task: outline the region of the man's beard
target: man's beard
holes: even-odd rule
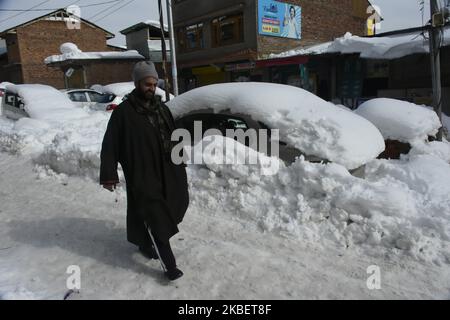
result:
[[[145,91],[139,90],[138,91],[138,95],[142,100],[149,101],[153,99],[155,94],[156,93],[150,90]]]

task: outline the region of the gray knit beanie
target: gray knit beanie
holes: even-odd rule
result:
[[[143,61],[136,63],[133,69],[132,76],[133,82],[137,82],[147,77],[152,77],[158,80],[159,78],[158,74],[155,67],[154,63],[150,61]]]

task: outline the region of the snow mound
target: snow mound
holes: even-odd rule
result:
[[[256,151],[228,137],[215,135],[206,137],[192,148],[186,147],[187,153],[189,157],[188,163],[201,163],[214,172],[221,172],[226,171],[226,174],[238,179],[254,174],[267,175],[273,175],[277,173],[280,168],[284,167],[284,163],[279,159],[275,157],[270,157]]]
[[[446,141],[441,142],[437,141],[433,141],[428,143],[418,143],[414,144],[409,154],[410,156],[421,155],[432,155],[450,164],[450,144]]]
[[[243,220],[248,229],[274,233],[285,237],[293,236],[306,241],[320,243],[334,242],[346,247],[358,247],[370,253],[376,252],[376,247],[383,247],[395,253],[406,253],[420,260],[437,264],[450,263],[449,247],[450,243],[450,188],[450,165],[432,156],[418,156],[410,162],[375,160],[370,163],[367,171],[368,179],[364,180],[351,176],[345,168],[337,164],[312,164],[300,158],[291,167],[281,167],[277,174],[270,176],[261,175],[256,171],[241,173],[236,170],[230,171],[228,166],[217,166],[212,170],[188,168],[192,199],[192,205],[212,214],[228,215],[232,219]]]
[[[263,122],[271,128],[280,130],[280,138],[285,142],[299,149],[308,155],[315,156],[341,164],[350,169],[354,169],[377,157],[385,148],[383,138],[377,128],[368,121],[357,115],[337,107],[302,89],[286,85],[263,83],[229,83],[213,85],[198,88],[180,95],[168,103],[175,117],[180,117],[194,110],[207,109],[212,109],[216,112],[228,110],[234,113],[242,113],[251,116],[254,120]]]
[[[420,141],[426,141],[429,136],[435,136],[441,126],[442,126],[436,113],[426,108],[412,103],[399,100],[384,98],[376,98],[368,101],[362,104],[355,112],[357,114],[367,119],[375,125],[380,130],[383,135],[384,139],[396,140],[408,143],[412,143]]]
[[[22,118],[17,121],[6,119],[0,117],[0,146],[1,150],[16,154],[29,155],[33,156],[36,163],[43,166],[47,166],[56,172],[71,175],[87,177],[97,180],[100,163],[99,158],[102,140],[111,114],[98,111],[83,111],[85,116],[67,121],[72,110],[68,109],[69,116],[46,120],[27,118]]]
[[[450,183],[450,167],[448,163],[431,155],[410,156],[409,161],[402,162],[394,161],[373,161],[366,171],[367,178],[370,182],[387,184],[393,183],[408,191],[413,195],[417,208],[416,212],[408,212],[404,227],[398,226],[399,230],[407,230],[412,237],[409,237],[410,249],[414,255],[437,263],[445,261],[450,264],[450,196]]]

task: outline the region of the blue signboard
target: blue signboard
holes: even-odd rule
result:
[[[258,9],[258,22],[259,34],[264,35],[296,39],[301,39],[301,7],[286,3],[284,3],[272,0],[259,0]]]

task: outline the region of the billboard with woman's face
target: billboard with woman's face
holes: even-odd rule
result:
[[[259,34],[264,35],[296,39],[301,39],[301,7],[293,5],[288,3],[284,3],[272,0],[259,0],[258,9],[258,22]]]

